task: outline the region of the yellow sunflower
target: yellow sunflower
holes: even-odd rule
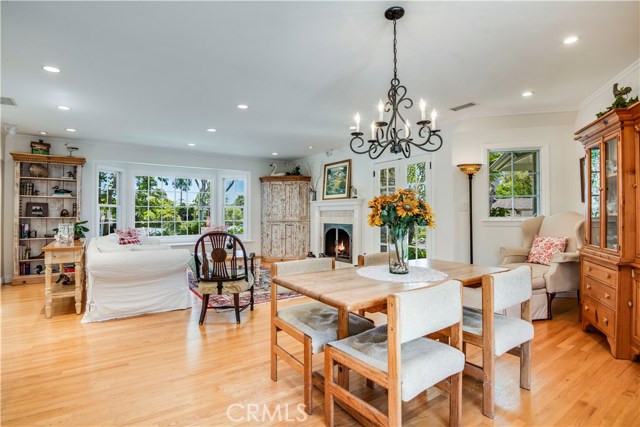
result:
[[[407,215],[411,216],[415,215],[418,208],[418,201],[414,199],[409,197],[405,197],[402,201],[396,204],[396,211],[399,217],[403,217]]]

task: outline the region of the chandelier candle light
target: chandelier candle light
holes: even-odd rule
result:
[[[409,270],[408,265],[409,255],[408,251],[410,230],[414,230],[416,226],[426,226],[430,228],[435,228],[434,215],[428,203],[419,199],[416,191],[408,189],[399,189],[396,193],[374,197],[368,204],[371,209],[368,220],[370,226],[386,226],[389,260],[389,272],[395,274],[407,274]]]
[[[417,134],[419,140],[412,139],[411,125],[408,119],[404,118],[400,111],[400,105],[407,109],[412,108],[414,103],[412,99],[406,96],[407,90],[405,86],[401,85],[397,75],[397,37],[396,24],[397,20],[403,17],[405,13],[403,7],[395,6],[386,10],[385,17],[393,22],[393,62],[394,66],[392,83],[387,95],[388,101],[384,104],[381,98],[378,103],[378,120],[371,123],[371,138],[367,142],[362,138],[364,134],[360,130],[360,115],[356,112],[355,119],[355,131],[351,133],[353,137],[350,142],[350,149],[357,154],[368,154],[371,159],[378,159],[389,146],[392,154],[402,153],[406,159],[410,157],[412,146],[428,152],[435,152],[441,148],[443,141],[436,126],[437,111],[432,109],[430,121],[426,117],[427,103],[421,98],[419,103],[420,120],[415,123],[419,126]],[[384,117],[384,112],[391,112],[388,123]]]

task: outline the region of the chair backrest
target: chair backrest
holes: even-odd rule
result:
[[[532,288],[531,284],[532,276],[531,266],[521,266],[515,269],[505,272],[488,275],[488,279],[493,280],[494,306],[494,311],[499,311],[523,302],[530,299],[532,294]]]
[[[232,234],[224,232],[209,232],[201,236],[196,243],[195,248],[195,257],[196,271],[198,272],[199,280],[216,282],[233,281],[244,279],[248,281],[250,269],[246,251],[243,244],[239,238]]]
[[[388,297],[388,307],[398,306],[399,339],[401,344],[448,327],[460,321],[462,315],[461,284],[458,280],[450,280],[443,283],[429,287],[393,294]]]
[[[272,276],[283,275],[289,275],[306,273],[333,269],[335,264],[335,259],[328,257],[324,258],[309,258],[307,259],[273,263],[272,268]]]
[[[565,211],[546,217],[543,221],[537,234],[541,236],[560,237],[568,237],[568,243],[565,252],[574,252],[583,246],[584,240],[584,215],[576,212],[569,211]]]
[[[366,266],[384,264],[388,263],[388,259],[389,255],[387,252],[378,252],[376,253],[366,254],[358,256],[358,266]]]

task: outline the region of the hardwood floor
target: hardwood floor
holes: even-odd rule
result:
[[[198,327],[199,300],[195,296],[193,309],[83,325],[74,311],[72,299],[54,302],[52,319],[45,319],[43,285],[1,286],[1,425],[6,426],[59,425],[64,426],[149,425],[324,425],[323,394],[314,388],[314,414],[307,419],[298,407],[302,402],[302,378],[284,363],[279,363],[279,382],[271,382],[269,367],[269,305],[263,305],[242,314],[242,324],[236,326],[232,312],[221,314],[209,311],[204,327]],[[533,376],[531,393],[518,387],[518,358],[507,355],[498,358],[496,365],[496,418],[491,420],[481,414],[481,384],[465,377],[463,393],[463,425],[640,425],[640,364],[612,359],[602,334],[581,332],[575,300],[558,298],[554,302],[554,320],[535,322],[535,339],[533,347]],[[403,404],[403,418],[407,426],[448,425],[448,397],[434,389],[409,403]],[[352,387],[386,411],[384,393],[378,386],[373,390],[365,388],[363,379],[352,377]],[[337,407],[336,426],[356,425],[354,420]],[[317,369],[322,368],[322,354],[313,360]],[[305,299],[284,302],[293,305]],[[476,351],[469,355],[475,359],[480,354]]]

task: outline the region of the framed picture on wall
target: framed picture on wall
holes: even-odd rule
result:
[[[351,176],[351,159],[324,165],[323,198],[323,200],[340,199],[350,198]]]

